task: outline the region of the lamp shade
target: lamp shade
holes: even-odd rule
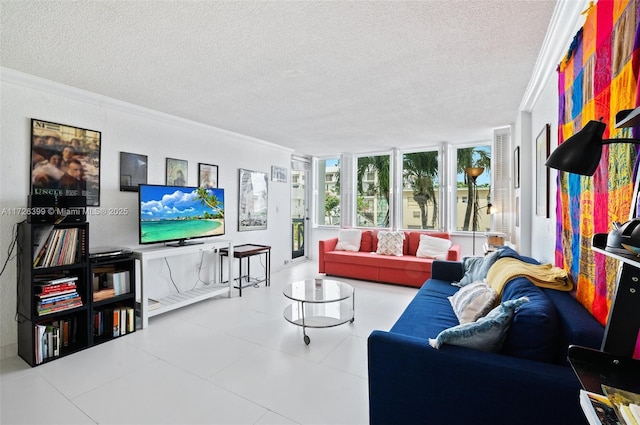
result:
[[[604,123],[592,120],[587,123],[584,128],[561,144],[557,147],[544,164],[549,167],[564,171],[587,176],[592,176],[597,168],[601,159],[603,141],[602,136],[606,127]]]
[[[483,173],[484,169],[483,167],[469,167],[465,168],[465,173],[469,176],[473,178],[474,180],[480,175]]]

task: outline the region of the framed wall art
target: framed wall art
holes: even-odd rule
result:
[[[514,188],[520,188],[520,148],[519,146],[515,148],[514,153]]]
[[[275,182],[287,182],[287,169],[283,167],[276,166],[272,166],[271,169],[271,180]]]
[[[31,162],[30,191],[32,195],[76,196],[86,197],[86,206],[100,206],[100,166],[101,132],[62,124],[33,119],[31,119]]]
[[[239,197],[238,220],[238,231],[262,230],[267,229],[268,209],[268,178],[267,173],[243,169],[239,169]]]
[[[536,139],[536,215],[543,216],[547,218],[550,218],[549,203],[549,180],[550,172],[548,167],[546,167],[545,163],[549,155],[550,147],[550,124],[546,124]]]
[[[209,164],[199,163],[198,166],[198,186],[206,188],[218,188],[218,166]]]
[[[188,172],[188,161],[184,160],[170,158],[166,158],[166,185],[179,186],[187,186]]]
[[[140,184],[147,184],[148,161],[148,157],[144,155],[124,152],[120,152],[120,191],[132,191],[137,192]]]

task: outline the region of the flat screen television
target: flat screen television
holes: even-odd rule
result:
[[[176,242],[168,245],[175,245],[179,246],[199,242],[194,240],[216,236],[224,235],[225,231],[224,206],[224,189],[218,188],[206,188],[140,184],[139,189],[139,244],[146,244]]]

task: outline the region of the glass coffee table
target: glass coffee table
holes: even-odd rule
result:
[[[354,321],[355,300],[353,287],[343,282],[329,279],[310,279],[291,283],[285,286],[283,292],[284,296],[294,301],[284,309],[284,318],[291,323],[303,328],[304,341],[307,345],[311,342],[305,328],[328,328]],[[350,299],[352,302],[344,302]]]

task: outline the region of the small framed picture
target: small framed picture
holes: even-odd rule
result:
[[[218,188],[218,166],[204,163],[198,163],[198,186],[206,188]]]
[[[546,218],[550,218],[549,199],[549,189],[550,169],[544,165],[549,155],[550,147],[550,124],[545,124],[545,125],[539,134],[536,139],[536,215],[542,216]]]
[[[187,186],[188,172],[188,161],[170,158],[166,158],[166,184],[174,186]]]
[[[144,155],[124,152],[120,152],[120,191],[138,191],[138,185],[147,183],[148,161],[148,157]]]
[[[514,188],[520,188],[520,148],[521,147],[517,146],[514,151],[514,170],[513,168],[514,174],[513,178],[514,180]]]
[[[287,182],[287,169],[283,167],[273,166],[271,168],[271,180],[275,182]]]

